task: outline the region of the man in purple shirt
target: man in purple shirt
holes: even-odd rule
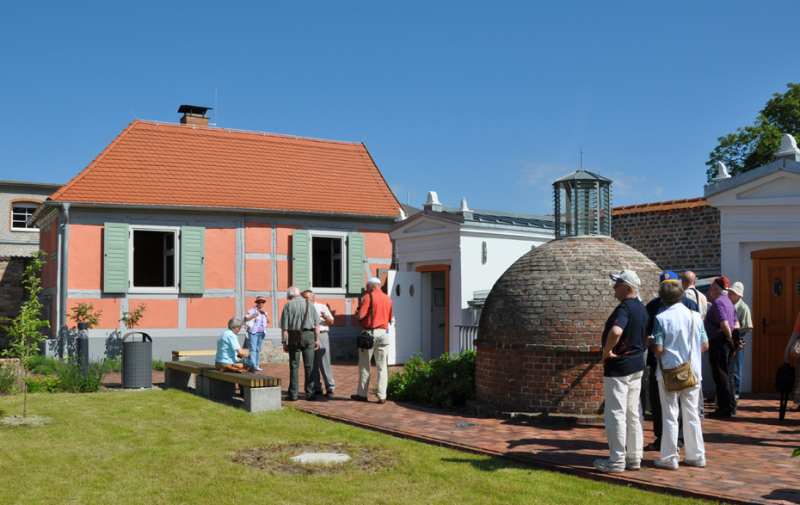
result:
[[[709,340],[709,361],[715,386],[718,405],[717,410],[707,415],[710,418],[730,418],[736,411],[736,402],[733,391],[734,351],[732,331],[738,321],[735,309],[727,294],[730,283],[726,277],[721,276],[714,280],[708,293],[709,307],[703,323]]]

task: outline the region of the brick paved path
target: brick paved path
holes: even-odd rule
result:
[[[723,421],[708,419],[702,422],[707,453],[707,468],[699,469],[682,465],[676,472],[654,468],[653,461],[659,453],[645,451],[642,471],[612,475],[599,474],[592,466],[593,460],[609,456],[603,425],[563,425],[523,424],[504,420],[476,418],[405,403],[388,402],[384,405],[375,404],[375,397],[370,395],[370,403],[353,402],[348,398],[356,392],[357,364],[349,363],[333,365],[337,385],[335,397],[314,402],[298,401],[284,404],[322,417],[424,442],[513,459],[531,465],[595,479],[628,483],[650,489],[740,503],[800,503],[800,471],[797,458],[788,459],[794,448],[800,445],[800,413],[791,404],[785,422],[778,422],[778,397],[745,395],[739,403],[739,414],[733,420]],[[288,363],[265,364],[263,373],[283,378],[284,394],[288,386]],[[653,439],[650,422],[645,422],[645,445]],[[154,373],[154,383],[163,382],[163,373]],[[119,379],[109,376],[106,385],[119,384]],[[470,423],[477,426],[458,426]]]

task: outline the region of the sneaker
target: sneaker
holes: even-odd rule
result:
[[[625,469],[625,464],[613,462],[609,459],[599,459],[594,461],[594,465],[596,469],[604,473],[622,473]]]
[[[671,470],[677,470],[679,466],[677,461],[674,457],[667,460],[663,460],[659,458],[654,461],[655,466],[662,469]]]
[[[696,460],[692,460],[685,458],[683,461],[684,464],[695,467],[700,468],[704,468],[706,465],[706,460],[704,456],[701,456],[700,458]]]
[[[625,469],[631,471],[636,471],[641,470],[641,460],[630,460],[626,457],[626,462]]]

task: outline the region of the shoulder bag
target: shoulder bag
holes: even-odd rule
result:
[[[789,396],[794,388],[795,386],[795,369],[790,363],[784,363],[778,368],[775,383],[776,390],[780,393],[779,414],[779,419],[783,422],[787,408]]]
[[[362,349],[368,350],[373,348],[374,346],[375,337],[372,334],[372,330],[362,329],[356,339],[356,344],[357,348]],[[368,293],[370,300],[370,305],[369,309],[370,315],[370,324],[374,324],[373,313],[373,305],[372,292]]]
[[[690,347],[689,360],[676,367],[669,369],[664,369],[659,355],[659,365],[662,370],[662,379],[664,383],[665,390],[669,392],[677,392],[695,386],[698,382],[691,365],[691,360],[694,338],[694,316],[692,313],[692,321],[690,337]]]
[[[258,313],[254,318],[248,321],[245,321],[245,325],[247,329],[248,330],[252,329],[258,316]]]
[[[302,329],[300,330],[288,330],[288,346],[300,350],[306,349],[306,345],[303,343],[302,336]],[[301,327],[305,327],[306,322],[308,314],[310,303],[307,299],[306,302],[306,309],[305,313]]]

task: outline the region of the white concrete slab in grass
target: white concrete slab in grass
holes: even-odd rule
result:
[[[350,461],[351,457],[349,455],[337,453],[303,453],[290,459],[299,463],[344,463]]]

